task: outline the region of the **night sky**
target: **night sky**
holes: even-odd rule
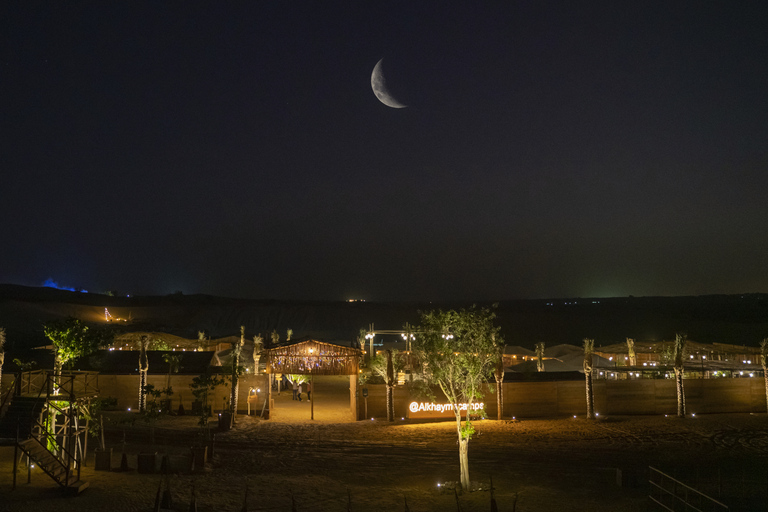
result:
[[[500,2],[496,8],[425,2],[259,2],[246,3],[5,2],[0,14],[0,282],[38,286],[50,278],[64,286],[132,294],[203,293],[247,298],[407,300],[494,300],[522,298],[713,294],[768,291],[768,3],[756,2]],[[389,108],[371,90],[372,69],[381,58],[389,93],[408,108]]]

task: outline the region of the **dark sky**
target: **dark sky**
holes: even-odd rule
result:
[[[768,291],[768,5],[764,2],[494,2],[496,8],[425,2],[259,2],[246,3],[5,2],[0,16],[0,282],[39,285],[49,278],[67,286],[135,294],[196,293],[279,299],[471,300],[581,296],[676,295]],[[371,72],[381,57],[390,94],[409,107],[392,109],[379,102],[370,88]]]

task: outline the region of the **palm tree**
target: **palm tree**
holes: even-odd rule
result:
[[[760,344],[761,350],[761,362],[764,374],[765,387],[766,399],[767,411],[768,409],[768,338],[764,338]]]
[[[540,342],[535,345],[535,351],[537,359],[537,369],[539,373],[545,371],[544,366],[543,360],[545,347],[545,342]]]
[[[685,348],[687,341],[686,335],[676,334],[674,346],[674,368],[676,384],[678,406],[677,417],[684,418],[686,413],[684,388],[683,379],[683,363],[685,352]]]
[[[232,423],[235,424],[235,417],[237,413],[237,409],[239,386],[239,361],[240,353],[244,344],[244,326],[241,326],[240,331],[240,338],[238,342],[233,343],[232,352],[232,365],[231,384],[230,407],[230,412],[232,416]]]
[[[386,356],[387,361],[386,372],[387,396],[387,415],[390,422],[394,421],[394,405],[393,392],[395,384],[395,380],[392,349],[386,349]]]
[[[263,348],[263,338],[261,334],[253,336],[253,349],[252,353],[253,365],[253,372],[255,375],[258,371],[258,368],[261,355],[261,352]]]
[[[628,346],[628,352],[629,362],[630,366],[636,366],[636,355],[634,347],[635,343],[633,338],[626,338],[627,348]]]
[[[146,409],[146,391],[148,371],[149,364],[148,361],[147,352],[148,336],[142,334],[140,341],[139,373],[140,380],[139,393],[139,411],[142,412]]]
[[[387,417],[388,421],[394,421],[394,404],[393,395],[394,387],[396,383],[395,378],[395,374],[401,370],[403,365],[402,358],[398,356],[397,352],[387,349],[384,356],[376,356],[371,362],[371,369],[385,380],[386,390],[386,395]]]
[[[594,399],[592,383],[592,375],[593,369],[592,365],[594,346],[594,340],[586,338],[583,340],[584,352],[584,358],[583,367],[585,375],[586,387],[587,419],[594,419],[595,415],[594,410]]]
[[[0,327],[0,396],[2,396],[2,369],[4,362],[5,353],[4,350],[4,346],[6,342],[6,333],[5,328]]]
[[[503,389],[504,367],[502,354],[500,354],[494,369],[494,377],[496,382],[497,408],[497,420],[502,420],[503,416]]]
[[[163,354],[163,361],[169,365],[167,381],[166,389],[170,390],[171,386],[170,384],[171,378],[171,373],[178,373],[180,366],[181,355]]]
[[[293,330],[290,328],[288,328],[287,331],[287,335],[286,340],[289,341],[290,341],[293,334]]]
[[[206,347],[207,341],[210,339],[205,335],[204,331],[198,331],[198,351],[203,351]]]

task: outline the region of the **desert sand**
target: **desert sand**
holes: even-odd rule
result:
[[[733,414],[704,416],[682,419],[667,417],[609,417],[591,421],[581,418],[478,421],[476,435],[470,443],[470,476],[487,489],[460,495],[458,499],[463,512],[489,510],[491,476],[499,510],[512,510],[514,502],[518,512],[551,511],[639,511],[656,509],[648,499],[647,468],[650,464],[722,500],[734,510],[753,510],[767,501],[768,415]],[[233,430],[217,434],[215,455],[202,474],[180,474],[169,477],[176,510],[187,510],[193,483],[199,511],[240,511],[248,485],[248,510],[291,510],[293,496],[298,511],[403,511],[406,498],[411,511],[457,510],[454,493],[442,491],[437,484],[458,480],[458,457],[454,422],[418,423],[404,419],[391,423],[382,420],[340,423],[299,417],[308,410],[308,402],[293,402],[288,393],[279,397],[284,412],[292,407],[297,414],[269,420],[241,416]],[[26,471],[20,472],[17,490],[11,491],[12,448],[0,448],[0,510],[15,511],[151,511],[161,475],[126,472],[94,472],[92,455],[81,477],[91,485],[80,497],[64,497],[54,482],[36,469],[27,485]],[[196,430],[193,417],[164,418],[159,425],[156,451],[184,452],[185,435]],[[637,472],[638,486],[622,488],[616,484],[616,468]],[[151,447],[133,440],[132,431],[125,448],[131,466],[136,468],[136,453]],[[110,444],[116,449],[113,466],[120,464],[121,434],[111,429]],[[146,427],[136,424],[135,431],[146,434]]]

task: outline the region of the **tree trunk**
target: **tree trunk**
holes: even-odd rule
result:
[[[148,359],[146,351],[148,340],[148,336],[142,336],[140,342],[139,374],[140,378],[139,395],[139,411],[142,412],[146,409],[146,390],[148,371]]]
[[[594,399],[592,383],[592,371],[590,367],[589,369],[585,369],[586,398],[587,406],[587,419],[594,419],[595,416],[594,411]]]
[[[233,368],[231,389],[230,396],[230,411],[232,419],[232,423],[234,423],[234,418],[236,414],[237,410],[238,401],[239,385],[239,379],[237,373],[237,359],[233,363]]]
[[[235,419],[237,411],[239,388],[239,381],[238,370],[240,354],[244,343],[244,327],[241,325],[241,336],[237,346],[233,345],[233,349],[232,353],[233,357],[232,364],[232,381],[230,401],[231,425],[234,425],[236,421]]]
[[[461,482],[462,488],[466,491],[470,491],[470,482],[468,462],[468,439],[461,439],[459,445],[460,443],[460,458],[461,478]]]
[[[503,359],[499,359],[496,365],[494,372],[494,376],[496,383],[497,407],[497,420],[502,420],[503,416],[503,382],[504,372]]]
[[[139,384],[139,411],[142,412],[146,409],[146,398],[145,387],[147,384],[147,370],[140,369],[139,375],[140,379]]]
[[[59,354],[56,350],[54,361],[54,371],[52,387],[52,395],[59,395],[59,384],[63,367],[63,363]]]
[[[456,412],[457,430],[459,441],[460,478],[462,487],[465,491],[469,491],[470,489],[469,467],[468,460],[468,439],[463,439],[461,433],[461,420],[460,411]]]
[[[0,397],[2,397],[2,369],[4,362],[5,353],[4,352],[0,352]]]
[[[678,406],[677,413],[678,417],[684,418],[686,414],[685,399],[684,387],[683,380],[683,368],[675,367],[675,372],[676,386]]]
[[[768,367],[764,359],[762,366],[763,366],[764,378],[765,387],[766,401],[767,413],[768,411]]]
[[[386,369],[387,373],[386,391],[387,407],[387,419],[390,423],[394,421],[394,406],[393,399],[394,377],[394,371],[392,357],[392,350],[386,350],[387,365]]]
[[[496,380],[497,410],[497,420],[502,420],[503,416],[503,383],[498,379]]]

